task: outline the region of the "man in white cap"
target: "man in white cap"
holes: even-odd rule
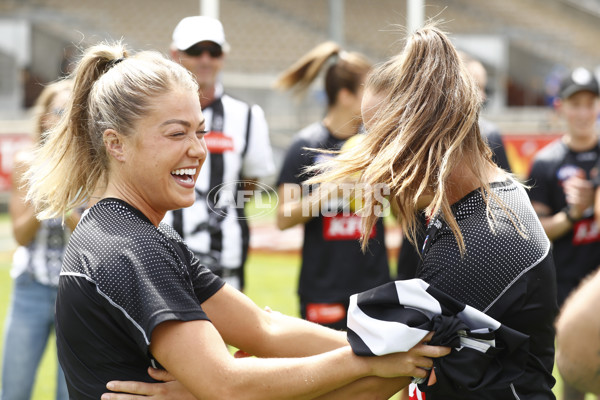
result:
[[[164,220],[177,230],[201,261],[235,287],[242,290],[244,283],[243,267],[247,256],[249,241],[249,232],[244,213],[244,203],[254,191],[256,181],[275,172],[267,124],[263,110],[257,105],[250,105],[226,94],[219,78],[229,48],[221,21],[205,16],[192,16],[181,19],[173,33],[170,56],[194,74],[199,85],[201,107],[206,120],[207,133],[205,139],[209,153],[196,183],[196,203],[188,208],[168,213]]]
[[[590,70],[577,68],[561,82],[559,97],[555,102],[555,109],[565,121],[566,131],[562,137],[545,147],[536,154],[530,173],[530,198],[548,237],[553,243],[552,250],[556,268],[557,281],[558,305],[562,306],[569,294],[579,285],[582,280],[600,265],[600,231],[594,218],[594,186],[593,181],[598,175],[597,164],[600,160],[600,146],[596,125],[600,102],[600,90],[598,82]],[[580,388],[572,386],[567,382],[563,383],[563,399],[568,400],[583,400],[585,394],[580,392]]]
[[[171,57],[185,67],[194,74],[200,86],[201,96],[201,104],[202,110],[210,105],[216,97],[219,71],[223,68],[225,55],[229,50],[229,46],[225,39],[224,29],[220,21],[210,17],[202,16],[191,16],[180,20],[173,33],[173,39],[171,47]]]

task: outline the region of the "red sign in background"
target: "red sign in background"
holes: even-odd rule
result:
[[[30,145],[31,140],[28,134],[0,134],[0,192],[7,192],[11,190],[12,186],[12,181],[11,176],[14,158],[15,154],[19,151]]]
[[[533,158],[538,151],[553,141],[560,138],[562,134],[556,133],[541,133],[539,134],[503,134],[503,141],[512,172],[520,178],[524,179],[528,176]]]

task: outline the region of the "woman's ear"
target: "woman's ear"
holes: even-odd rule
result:
[[[103,140],[107,153],[115,159],[122,162],[125,161],[125,149],[123,137],[120,133],[112,129],[106,129],[103,134]]]
[[[345,107],[347,107],[356,99],[356,95],[346,88],[342,88],[338,91],[337,98],[337,103]]]

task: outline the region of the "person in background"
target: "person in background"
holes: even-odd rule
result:
[[[74,71],[74,89],[65,115],[39,151],[27,173],[28,195],[41,216],[63,215],[98,193],[101,198],[84,214],[70,238],[61,271],[56,307],[57,349],[72,400],[133,398],[122,390],[176,390],[171,399],[274,399],[351,398],[358,394],[389,397],[409,381],[404,376],[424,376],[434,357],[446,355],[449,349],[419,343],[408,351],[381,358],[358,357],[351,351],[343,333],[299,319],[260,309],[250,299],[204,266],[172,227],[162,222],[166,211],[192,206],[196,197],[196,180],[207,156],[205,118],[201,110],[197,83],[186,69],[156,52],[146,51],[131,55],[122,43],[103,43],[87,49]],[[166,378],[160,371],[148,372],[149,366],[167,370],[177,381],[153,384],[156,374]],[[258,357],[233,358],[226,343]]]
[[[501,168],[511,173],[510,164],[505,149],[500,131],[496,125],[486,118],[480,115],[479,118],[479,125],[481,134],[487,142],[493,153],[493,161]],[[465,53],[459,52],[468,71],[474,79],[484,105],[487,100],[487,96],[486,91],[488,79],[487,71],[481,62]]]
[[[171,58],[189,70],[195,77],[199,85],[200,100],[209,133],[204,137],[208,150],[207,160],[196,183],[197,200],[191,207],[168,212],[165,219],[184,239],[200,260],[234,287],[241,290],[244,286],[244,266],[248,253],[250,232],[244,213],[244,204],[237,204],[231,199],[239,199],[238,192],[253,193],[258,179],[273,174],[275,170],[267,123],[262,109],[257,105],[251,105],[225,93],[220,77],[229,48],[221,21],[205,16],[191,16],[182,19],[174,29],[170,51]],[[244,195],[244,199],[251,197]]]
[[[571,293],[565,302],[556,323],[557,335],[557,348],[556,363],[564,381],[581,392],[589,392],[600,396],[600,335],[600,315],[595,305],[600,304],[600,268],[596,272],[587,277],[576,290]]]
[[[54,331],[54,309],[60,270],[66,245],[71,231],[75,228],[80,216],[76,211],[67,215],[63,224],[62,218],[38,220],[33,203],[26,200],[27,186],[23,176],[34,156],[31,148],[15,154],[15,165],[12,176],[14,188],[10,199],[9,208],[14,238],[18,245],[13,257],[11,273],[14,283],[8,314],[5,323],[2,369],[2,385],[0,393],[0,400],[30,400],[38,368],[47,344]],[[68,79],[49,84],[43,89],[35,104],[35,121],[32,148],[38,147],[46,139],[47,131],[55,125],[63,112],[72,88],[72,82]],[[63,370],[58,365],[56,381],[56,400],[66,400],[68,396]]]
[[[337,329],[346,329],[346,315],[350,295],[390,281],[389,268],[385,244],[383,222],[380,218],[371,230],[368,253],[362,253],[358,240],[361,236],[360,218],[352,207],[349,197],[345,203],[339,198],[325,200],[308,206],[311,189],[302,185],[308,177],[303,170],[331,156],[315,150],[339,151],[346,142],[350,146],[360,146],[360,141],[352,144],[346,141],[358,139],[361,126],[360,109],[364,80],[372,65],[363,55],[344,51],[335,42],[326,42],[319,45],[306,54],[280,76],[275,85],[279,89],[297,88],[300,92],[306,91],[322,70],[326,69],[324,79],[325,91],[327,98],[327,109],[323,119],[305,128],[296,135],[286,154],[277,183],[279,200],[277,212],[277,226],[283,230],[299,224],[304,225],[301,267],[298,290],[302,318]]]
[[[600,159],[600,148],[596,125],[599,108],[599,89],[598,82],[591,72],[583,68],[576,68],[562,82],[559,97],[555,102],[556,111],[565,120],[566,130],[561,138],[551,143],[539,151],[534,158],[529,178],[531,202],[539,217],[549,238],[553,243],[553,255],[555,260],[558,295],[558,303],[561,307],[569,295],[580,283],[588,275],[600,265],[600,232],[594,218],[594,189],[592,181],[598,174],[597,164]],[[583,399],[585,395],[576,387],[571,386],[567,380],[563,386],[563,395],[565,400]]]
[[[410,35],[401,53],[375,68],[367,77],[362,106],[362,114],[366,132],[360,145],[311,169],[316,176],[308,180],[307,184],[336,184],[358,173],[357,182],[370,186],[385,184],[390,188],[389,201],[393,203],[404,232],[414,238],[420,211],[424,209],[429,221],[423,253],[423,261],[416,272],[416,279],[457,302],[467,305],[506,326],[528,342],[526,348],[514,353],[500,348],[496,355],[489,355],[493,361],[475,372],[489,375],[483,384],[465,385],[474,371],[464,371],[489,357],[470,358],[462,346],[457,346],[444,360],[457,360],[457,366],[464,362],[465,369],[435,370],[435,375],[446,373],[453,377],[425,387],[426,400],[455,398],[516,399],[553,399],[554,332],[553,325],[557,312],[555,275],[550,243],[522,185],[493,161],[491,150],[480,132],[478,121],[482,103],[478,88],[447,35],[432,23]],[[370,327],[379,327],[387,321],[403,321],[411,307],[390,307],[402,297],[396,292],[385,292],[388,307],[368,309]],[[363,218],[362,245],[368,251],[370,229],[377,221],[376,209],[385,203],[373,192],[366,192]],[[392,343],[397,337],[390,330],[364,328],[382,343]],[[511,370],[501,371],[492,368],[501,360],[514,362],[515,379],[503,380]],[[366,294],[368,303],[375,306],[377,299]],[[412,293],[403,293],[413,301]]]

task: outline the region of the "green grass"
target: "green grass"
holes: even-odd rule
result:
[[[300,260],[298,255],[293,254],[279,253],[251,252],[249,255],[246,274],[246,285],[245,292],[256,304],[262,308],[267,306],[274,310],[288,315],[299,316],[299,305],[296,293],[296,284],[298,277]]]
[[[283,253],[255,251],[250,253],[247,265],[246,278],[246,294],[251,298],[261,307],[268,306],[276,311],[295,316],[299,315],[298,302],[296,291],[300,260],[298,253]],[[54,400],[56,362],[55,349],[53,345],[49,345],[42,361],[34,390],[32,400]],[[0,248],[0,337],[3,337],[4,326],[3,322],[5,318],[12,287],[12,282],[9,275],[10,266],[13,248]],[[10,230],[8,218],[0,213],[0,243],[10,243]],[[272,214],[260,217],[259,223],[271,223],[275,215]],[[555,393],[559,393],[561,385],[560,379],[555,371],[557,382]],[[585,400],[593,400],[592,396],[588,395]],[[0,361],[3,349],[0,344]],[[250,223],[258,223],[251,219]]]

